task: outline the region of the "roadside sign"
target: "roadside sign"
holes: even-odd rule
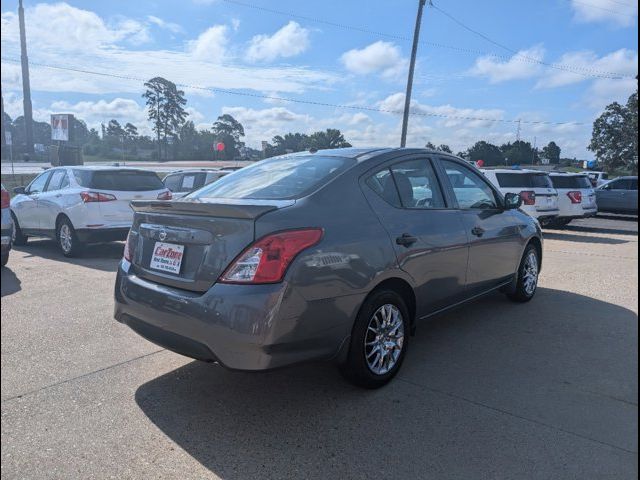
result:
[[[69,114],[51,114],[51,139],[58,141],[64,141],[66,142],[70,140],[70,127],[71,121],[73,116]]]

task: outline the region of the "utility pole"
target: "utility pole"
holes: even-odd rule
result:
[[[519,142],[521,138],[521,121],[522,120],[518,119],[517,125],[517,142]]]
[[[409,69],[404,108],[401,141],[401,147],[405,147],[408,127],[409,114],[412,90],[415,65],[417,53],[423,10],[427,0],[419,0],[418,10],[414,34],[412,51]],[[429,4],[432,5],[431,0],[429,0]]]
[[[0,113],[1,135],[1,143],[2,147],[4,147],[6,142],[5,129],[4,105],[3,100],[3,96],[1,90],[1,86],[0,89]]]
[[[25,127],[26,153],[33,153],[34,149],[33,130],[33,123],[32,106],[30,90],[29,69],[26,42],[26,37],[24,13],[23,4],[22,0],[19,0],[19,9],[18,7],[21,50],[22,81],[23,87],[23,104]]]

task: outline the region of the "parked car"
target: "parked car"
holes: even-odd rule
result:
[[[583,218],[592,217],[597,214],[597,210],[596,195],[589,178],[584,174],[556,172],[550,174],[551,181],[559,196],[559,216],[552,221],[551,225],[560,227],[568,225],[573,220]]]
[[[189,193],[209,184],[232,172],[216,169],[190,169],[188,170],[180,170],[169,173],[163,180],[163,184],[171,191],[174,199],[182,198]]]
[[[607,183],[596,190],[596,194],[599,211],[603,212],[638,215],[638,176],[627,176],[618,178]]]
[[[1,196],[1,265],[4,266],[8,263],[9,255],[12,246],[13,228],[13,224],[10,213],[10,195],[3,185],[0,184],[1,188],[0,190]]]
[[[605,172],[598,172],[592,171],[587,173],[591,183],[594,188],[600,187],[609,181],[609,175]]]
[[[132,222],[133,214],[129,204],[133,200],[171,200],[171,194],[154,172],[130,168],[96,167],[60,167],[47,170],[39,175],[26,187],[14,188],[16,195],[11,201],[11,212],[15,228],[14,241],[16,245],[25,245],[30,236],[44,236],[56,240],[64,256],[76,256],[85,244],[125,239]]]
[[[520,210],[521,198],[515,193],[501,194],[480,172],[455,156],[421,149],[342,149],[300,153],[266,159],[229,175],[177,202],[132,201],[135,216],[115,282],[115,318],[152,342],[184,355],[239,370],[265,370],[314,359],[335,359],[347,377],[358,385],[371,388],[383,386],[398,372],[418,321],[500,288],[517,302],[528,302],[535,295],[542,258],[542,234],[538,223]]]
[[[509,193],[520,194],[523,201],[522,210],[537,220],[544,226],[552,222],[559,214],[558,195],[549,176],[546,172],[531,170],[507,169],[482,169],[483,174],[504,194]]]

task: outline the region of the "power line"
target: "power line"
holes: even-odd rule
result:
[[[403,110],[386,109],[372,106],[339,104],[269,95],[231,90],[214,87],[207,87],[181,83],[174,83],[178,87],[230,95],[271,100],[302,104],[314,106],[329,107],[340,109],[392,114],[403,115]],[[408,113],[413,116],[441,118],[465,121],[476,121],[511,124],[518,123],[533,125],[561,126],[566,125],[585,126],[590,124],[582,122],[563,122],[509,119],[498,119],[494,118],[444,114],[412,110]],[[111,73],[88,70],[83,68],[40,63],[29,61],[30,66],[85,74],[119,79],[145,83],[149,78],[136,77]],[[1,56],[2,61],[14,63],[21,63],[16,59]]]
[[[412,42],[412,38],[407,36],[385,32],[378,31],[363,27],[334,22],[332,21],[262,6],[239,0],[221,0],[226,3],[286,17],[320,24],[342,29],[405,42]],[[615,79],[636,78],[633,76],[611,72],[601,71],[584,67],[544,62],[539,59],[518,54],[519,52],[493,41],[479,32],[464,26],[475,34],[480,35],[491,43],[516,55],[516,60],[526,62],[540,64],[552,68],[587,77]],[[420,44],[459,52],[468,54],[488,56],[508,62],[512,58],[485,51],[427,41],[420,41]],[[432,6],[461,25],[462,23],[434,5]]]
[[[579,4],[591,8],[628,18],[635,18],[635,15],[628,13],[622,12],[618,10],[615,10],[590,3],[580,0],[569,0],[575,4]],[[631,7],[631,5],[626,4],[627,7]]]
[[[635,78],[635,76],[609,73],[583,67],[554,63],[546,62],[538,58],[523,54],[519,51],[506,45],[494,40],[485,34],[471,27],[452,15],[437,6],[433,4],[430,6],[464,29],[483,39],[489,43],[513,54],[515,59],[520,59],[527,62],[539,64],[553,69],[565,71],[585,76],[614,79]],[[591,74],[587,75],[588,71]]]

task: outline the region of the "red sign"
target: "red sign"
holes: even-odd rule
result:
[[[485,163],[484,160],[481,159],[476,162],[476,165],[481,168],[482,167],[483,167]]]
[[[217,151],[224,151],[225,147],[224,143],[220,142],[221,143],[217,143],[216,146],[215,145]]]

